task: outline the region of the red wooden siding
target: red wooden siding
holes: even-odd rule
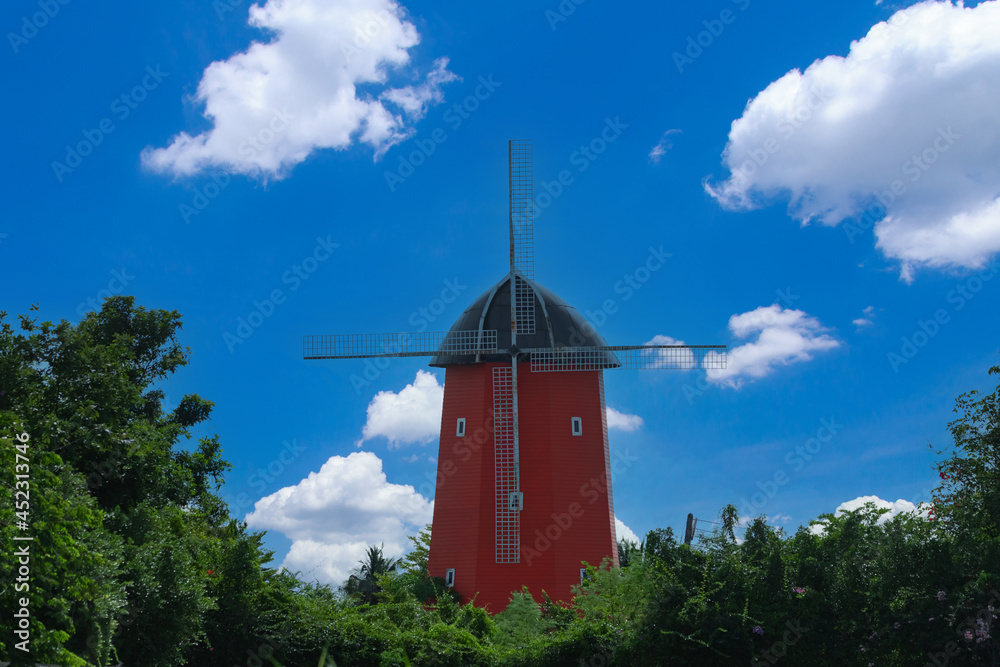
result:
[[[499,364],[478,364],[447,368],[429,568],[431,575],[444,577],[448,568],[456,569],[455,588],[466,601],[473,598],[494,613],[505,609],[511,591],[527,585],[537,600],[544,589],[555,600],[571,600],[571,587],[579,582],[580,560],[597,565],[606,557],[617,558],[602,372],[531,373],[528,363],[519,366],[520,475],[525,507],[521,514],[521,562],[517,564],[495,564],[492,417],[492,368]],[[460,417],[466,418],[466,437],[455,437],[455,425]],[[571,417],[582,418],[582,436],[572,436]]]

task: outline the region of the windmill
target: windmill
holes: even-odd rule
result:
[[[725,368],[725,346],[655,344],[610,346],[578,312],[534,280],[532,168],[531,142],[509,141],[509,273],[468,307],[448,332],[304,336],[304,359],[353,359],[387,357],[431,357],[430,366],[446,368],[446,376],[429,570],[469,599],[498,612],[505,607],[510,592],[527,584],[536,596],[544,589],[556,600],[569,600],[571,586],[581,580],[580,561],[598,564],[606,557],[617,559],[603,376],[603,370]]]

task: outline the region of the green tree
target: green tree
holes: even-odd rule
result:
[[[372,604],[377,603],[377,595],[382,589],[379,578],[396,571],[398,564],[397,559],[386,557],[383,552],[384,544],[377,547],[373,546],[368,548],[365,558],[360,560],[356,569],[349,577],[344,586],[345,592],[363,603]]]
[[[548,624],[542,616],[542,611],[540,606],[533,598],[527,587],[520,591],[513,591],[506,609],[493,617],[504,641],[514,646],[523,646],[538,637],[548,629]]]
[[[627,567],[641,559],[644,548],[644,544],[638,543],[628,539],[622,539],[617,542],[617,549],[620,567]]]
[[[103,529],[102,515],[88,491],[83,476],[65,465],[42,433],[20,423],[11,411],[0,411],[0,452],[5,500],[0,507],[0,551],[5,555],[0,564],[0,576],[5,583],[0,601],[5,612],[0,619],[0,660],[84,665],[84,661],[101,667],[116,662],[112,639],[124,611],[125,589],[120,577],[121,540]],[[30,641],[20,647],[30,649],[30,655],[15,646],[21,642],[15,635],[11,617],[22,599],[28,601]],[[26,495],[15,497],[15,470],[28,475],[28,484],[17,489]],[[30,506],[30,513],[16,512],[11,499],[24,497]],[[22,561],[31,570],[27,578],[17,573]],[[14,434],[26,436],[27,442],[18,441]],[[31,541],[15,541],[15,537],[31,537]]]
[[[937,467],[941,481],[934,495],[934,517],[952,531],[969,530],[994,538],[1000,536],[1000,383],[993,392],[984,396],[974,389],[957,397],[954,412],[961,415],[948,425],[955,444],[952,451]],[[989,375],[1000,375],[1000,366],[994,366],[989,371]]]
[[[398,602],[410,598],[421,603],[432,603],[457,605],[460,596],[451,588],[447,587],[444,579],[440,577],[430,577],[428,569],[429,553],[432,527],[428,524],[417,536],[408,536],[413,548],[398,561],[395,573],[390,577],[383,577],[381,586],[383,592],[379,595],[380,599],[390,600]]]
[[[415,536],[407,536],[412,545],[412,549],[399,560],[398,564],[399,568],[405,572],[425,577],[428,577],[428,564],[429,558],[432,526],[428,524]]]
[[[0,313],[0,441],[3,445],[4,485],[13,488],[14,454],[11,437],[16,430],[31,435],[32,523],[38,553],[33,563],[33,659],[73,664],[74,655],[100,666],[116,660],[155,667],[184,664],[198,648],[244,633],[246,642],[261,632],[245,606],[236,612],[240,597],[218,587],[213,572],[221,554],[243,555],[245,566],[258,569],[263,559],[258,538],[243,531],[227,531],[228,511],[217,493],[229,464],[222,459],[219,438],[210,435],[192,443],[191,428],[208,420],[213,404],[192,393],[183,397],[172,412],[163,411],[164,394],[156,384],[188,363],[189,352],[178,343],[181,321],[178,312],[138,308],[131,297],[113,297],[77,324],[42,322],[28,315],[19,316],[18,331]],[[14,528],[5,515],[2,539],[5,553],[12,544]],[[9,617],[0,619],[4,639],[11,637]],[[0,657],[17,657],[7,644],[0,646]],[[236,615],[224,621],[210,616],[210,611]],[[260,587],[262,581],[250,578],[243,582]],[[220,612],[218,598],[231,607]]]

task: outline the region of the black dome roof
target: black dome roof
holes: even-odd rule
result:
[[[585,347],[606,346],[606,341],[585,319],[578,311],[552,292],[535,282],[530,281],[535,293],[535,334],[517,334],[517,348]],[[474,301],[457,320],[451,328],[451,332],[463,331],[496,330],[498,334],[497,349],[508,350],[511,346],[511,321],[510,276],[508,275]],[[511,360],[509,354],[480,356],[464,355],[459,356],[439,355],[431,359],[429,366],[438,367],[485,362],[502,362]],[[612,368],[620,365],[616,357],[609,352],[607,367]]]

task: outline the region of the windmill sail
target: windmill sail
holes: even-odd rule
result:
[[[530,348],[521,351],[526,354],[530,354],[531,372],[586,371],[620,368],[636,370],[669,369],[691,370],[699,368],[710,369],[725,369],[727,360],[726,346],[673,345],[638,345],[634,346],[610,346]]]
[[[324,335],[308,335],[303,338],[303,359],[348,359],[390,357],[434,356],[439,354],[458,355],[497,354],[497,330],[440,332]]]
[[[533,235],[533,189],[532,146],[530,141],[510,140],[509,145],[510,250],[511,277],[515,282],[511,297],[516,333],[532,335],[535,331],[535,298],[531,284],[534,278]]]

